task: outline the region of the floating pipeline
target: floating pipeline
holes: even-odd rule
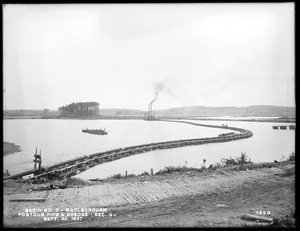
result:
[[[96,165],[112,161],[136,154],[157,150],[165,149],[169,149],[187,146],[196,145],[206,144],[211,143],[217,143],[226,142],[253,137],[253,133],[251,131],[240,128],[214,125],[201,124],[190,122],[185,121],[165,120],[159,120],[165,122],[177,122],[190,124],[192,125],[232,130],[237,132],[224,133],[216,137],[190,139],[178,140],[154,143],[144,144],[111,150],[103,152],[92,154],[88,156],[80,157],[66,161],[47,167],[43,167],[41,175],[35,175],[36,180],[37,179],[46,177],[50,179],[52,178],[59,179],[65,178],[73,176],[90,168]],[[13,179],[17,175],[18,177],[22,176],[22,173],[11,176],[6,177],[3,179]]]

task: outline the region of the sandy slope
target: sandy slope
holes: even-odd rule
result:
[[[256,211],[270,211],[270,217],[277,218],[287,215],[295,211],[295,184],[294,163],[274,167],[243,171],[221,170],[213,173],[195,172],[180,174],[176,173],[158,176],[139,177],[117,180],[109,182],[103,182],[96,185],[38,192],[4,195],[4,225],[11,227],[92,227],[114,226],[137,227],[144,226],[148,227],[159,226],[175,227],[184,226],[192,227],[229,226],[244,226],[246,222],[238,217],[246,213],[256,214]],[[58,208],[64,212],[66,208],[102,208],[107,207],[107,212],[104,217],[95,217],[93,213],[77,221],[72,221],[70,216],[67,221],[62,221],[60,215],[57,221],[43,221],[44,217],[22,217],[16,215],[28,208]],[[29,198],[40,197],[47,198],[45,202],[10,202],[10,198],[25,197]],[[112,217],[108,216],[111,212]]]

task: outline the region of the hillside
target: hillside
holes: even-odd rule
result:
[[[216,107],[194,106],[188,107],[174,108],[162,110],[155,111],[155,116],[186,117],[206,117],[231,116],[235,117],[258,116],[262,116],[291,117],[295,117],[295,107],[271,106],[266,106],[262,105],[260,106],[238,107]]]
[[[113,108],[111,109],[100,109],[100,115],[105,116],[123,116],[132,115],[137,116],[141,115],[144,116],[145,112],[145,111],[138,110],[132,109],[123,109],[117,108]]]
[[[205,117],[218,117],[222,116],[241,117],[248,117],[252,116],[265,117],[285,117],[294,118],[296,109],[295,107],[274,106],[264,105],[257,105],[259,106],[239,107],[216,107],[194,106],[156,110],[154,112],[157,117],[174,117],[178,118]],[[107,118],[143,118],[146,112],[141,110],[129,109],[114,108],[108,109],[100,109],[100,117]],[[58,110],[4,110],[4,118],[15,117],[55,117],[59,115]]]
[[[6,118],[12,117],[55,117],[59,115],[58,111],[57,110],[53,110],[46,109],[42,110],[3,110],[3,116]]]

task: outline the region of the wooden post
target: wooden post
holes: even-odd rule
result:
[[[41,174],[41,162],[42,164],[41,155],[41,150],[40,148],[40,152],[39,156],[37,153],[37,149],[36,147],[36,152],[34,156],[36,158],[32,161],[35,163],[34,166],[34,170],[37,170],[38,170],[38,175],[39,174]],[[38,169],[37,168],[37,163],[39,163],[39,165]]]
[[[127,169],[125,172],[125,177],[127,177]]]
[[[36,169],[36,165],[37,161],[36,163],[37,157],[37,146],[36,148],[35,155],[34,156],[35,158],[34,163],[35,161],[34,168],[35,169]]]
[[[39,164],[39,174],[41,174],[41,162],[42,164],[41,155],[41,150],[40,148],[39,161],[40,159]]]
[[[153,175],[153,169],[152,168],[150,169],[151,175]]]

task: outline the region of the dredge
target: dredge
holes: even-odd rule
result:
[[[149,121],[155,120],[155,114],[153,110],[152,109],[152,105],[154,101],[155,100],[151,101],[148,105],[148,110],[146,114],[145,113],[145,118],[143,119],[147,120],[151,120]]]
[[[2,177],[4,180],[11,179],[22,179],[23,176],[34,175],[33,179],[45,179],[52,180],[68,178],[86,170],[96,165],[126,157],[132,155],[151,151],[161,149],[168,149],[186,146],[225,142],[252,137],[253,133],[251,131],[234,127],[228,127],[213,125],[201,124],[184,121],[166,120],[162,120],[166,122],[178,122],[207,127],[227,129],[235,131],[230,133],[224,133],[216,137],[202,138],[179,140],[145,144],[116,149],[80,157],[49,166],[42,167],[41,150],[39,156],[36,149],[35,160],[35,169],[17,174]],[[31,178],[22,180],[25,181],[30,180]],[[37,169],[36,163],[40,164]]]

